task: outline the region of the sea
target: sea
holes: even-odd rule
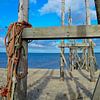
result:
[[[36,68],[51,69],[59,69],[60,67],[60,53],[28,53],[28,67],[31,68]],[[0,53],[0,68],[6,68],[7,64],[7,57],[6,53]],[[95,53],[97,63],[97,67],[100,68],[100,65],[99,67],[100,63],[100,53]],[[68,64],[69,62],[69,57],[68,59],[69,55],[67,52],[65,55],[67,62]],[[66,68],[68,67],[67,65]]]

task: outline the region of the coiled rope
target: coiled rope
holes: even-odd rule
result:
[[[23,46],[22,45],[22,40],[21,36],[22,38],[22,33],[24,28],[31,28],[32,26],[26,22],[25,21],[21,22],[18,22],[14,23],[9,26],[7,34],[5,38],[5,44],[8,58],[7,71],[7,83],[6,87],[0,88],[0,96],[5,97],[7,97],[7,100],[11,100],[13,99],[12,92],[15,90],[11,88],[15,85],[12,83],[17,83],[17,80],[20,80],[26,76],[28,72],[27,70],[27,66],[22,66],[24,67],[24,71],[22,73],[18,73],[18,69],[19,65],[20,57],[22,50],[25,51]]]

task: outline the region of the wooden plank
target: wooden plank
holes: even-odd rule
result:
[[[82,38],[80,39],[87,38],[100,38],[100,25],[93,25],[95,26],[91,25],[86,25],[88,26],[82,25],[84,26],[70,26],[60,27],[56,27],[40,28],[27,28],[23,30],[22,38],[25,39],[41,39],[39,40],[44,39],[78,39]]]
[[[100,76],[99,74],[98,80],[96,84],[96,87],[95,87],[92,100],[100,100]]]
[[[61,44],[57,46],[60,48],[65,47],[72,48],[70,47],[74,48],[78,48],[85,47],[89,47],[89,45],[87,44],[74,44],[76,45],[65,44],[61,45]]]

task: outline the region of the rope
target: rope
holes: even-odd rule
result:
[[[15,85],[17,82],[17,80],[20,80],[26,76],[28,72],[27,69],[27,68],[28,67],[24,66],[23,65],[24,69],[23,73],[18,73],[19,63],[21,55],[22,49],[25,53],[24,47],[22,45],[22,38],[21,40],[23,29],[26,28],[31,28],[32,26],[26,22],[24,21],[22,22],[18,22],[14,23],[9,26],[7,34],[5,38],[5,44],[8,58],[7,73],[7,83],[6,87],[0,88],[0,96],[5,97],[7,97],[7,100],[13,100],[13,96]]]

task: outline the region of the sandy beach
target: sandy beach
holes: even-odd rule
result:
[[[28,88],[27,93],[28,97],[27,100],[91,100],[91,97],[93,93],[96,82],[90,82],[89,79],[89,73],[84,70],[80,71],[76,70],[73,71],[73,77],[74,75],[73,81],[71,78],[66,69],[65,74],[65,79],[64,81],[60,81],[60,79],[59,70],[53,69],[54,70],[50,69],[29,69],[28,74],[29,72],[28,76],[27,85]],[[6,85],[6,73],[7,73],[5,69],[0,69],[0,86],[4,86],[5,83]],[[99,72],[98,70],[96,73],[96,79],[98,78]]]

